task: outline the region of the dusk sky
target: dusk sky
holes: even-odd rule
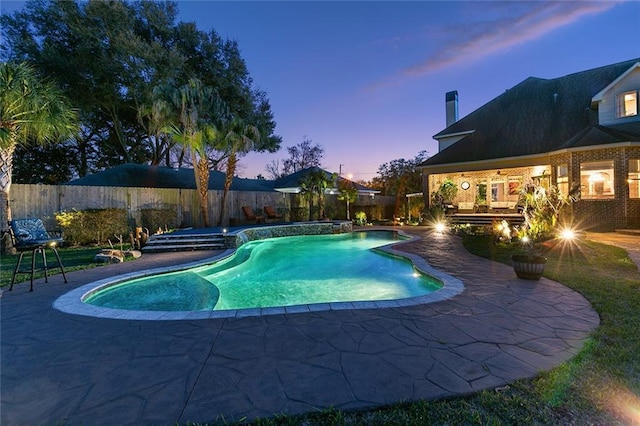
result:
[[[640,1],[493,2],[481,1],[417,2],[247,2],[179,1],[180,21],[195,21],[200,30],[215,29],[221,36],[237,40],[255,85],[267,93],[277,122],[276,133],[283,137],[282,149],[276,154],[250,154],[241,160],[239,174],[244,177],[267,176],[265,165],[273,160],[287,158],[286,147],[295,145],[306,137],[324,148],[323,167],[329,171],[352,175],[354,180],[369,180],[375,176],[380,165],[398,158],[412,159],[423,149],[430,155],[437,154],[437,145],[432,136],[445,128],[445,92],[458,90],[460,118],[468,114],[528,77],[554,78],[640,56]],[[3,0],[3,10],[10,4]]]

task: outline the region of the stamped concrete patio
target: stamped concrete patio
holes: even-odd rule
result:
[[[519,280],[510,268],[466,253],[458,237],[428,233],[414,227],[405,229],[423,238],[401,245],[398,249],[420,255],[435,267],[464,281],[464,292],[450,300],[412,307],[362,310],[335,310],[305,313],[203,320],[149,321],[107,319],[66,314],[51,308],[53,301],[67,290],[117,274],[186,262],[212,256],[211,251],[146,255],[137,261],[68,274],[69,284],[63,284],[60,276],[38,281],[32,294],[24,283],[1,295],[1,424],[69,423],[74,424],[158,424],[247,420],[281,413],[294,414],[334,407],[345,410],[370,408],[395,402],[439,398],[502,386],[514,380],[533,376],[575,355],[598,324],[598,316],[581,295],[557,283],[543,278],[538,282]]]

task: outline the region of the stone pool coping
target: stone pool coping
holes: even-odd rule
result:
[[[339,310],[376,309],[405,307],[437,302],[449,299],[461,293],[464,289],[462,281],[434,268],[421,257],[417,255],[396,250],[396,246],[415,240],[419,237],[405,233],[401,230],[392,230],[381,228],[373,228],[354,231],[357,232],[371,232],[390,231],[407,238],[375,248],[376,250],[411,261],[417,270],[443,283],[441,288],[429,294],[404,299],[372,301],[337,302],[295,305],[280,307],[241,309],[214,311],[141,311],[110,308],[95,306],[83,302],[84,298],[101,288],[111,286],[128,280],[170,272],[175,272],[216,262],[233,255],[235,250],[229,249],[218,255],[205,259],[176,266],[148,269],[92,282],[65,293],[54,301],[53,306],[57,310],[70,314],[112,319],[157,321],[164,320],[189,320],[227,318],[235,318]],[[236,239],[243,242],[274,237],[277,233],[270,232],[268,237],[265,233],[266,228],[260,228],[257,234],[253,228],[238,230]],[[268,228],[277,228],[276,224]]]
[[[64,283],[60,275],[37,280],[34,293],[26,282],[0,296],[1,334],[0,380],[2,384],[0,424],[142,424],[231,423],[327,410],[367,410],[395,404],[465,395],[484,389],[500,389],[514,380],[533,377],[576,355],[599,324],[599,317],[582,295],[546,278],[534,282],[517,278],[510,267],[473,255],[464,249],[460,236],[433,233],[427,227],[403,227],[408,232],[422,236],[396,248],[422,256],[431,265],[464,281],[464,293],[442,302],[391,309],[343,310],[199,321],[124,321],[66,314],[50,307],[58,296],[72,288],[125,271],[145,269],[210,257],[212,253],[190,252],[149,254],[136,261],[68,273],[69,283]]]

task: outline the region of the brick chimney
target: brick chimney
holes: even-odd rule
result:
[[[448,127],[458,121],[458,92],[456,91],[446,92],[446,126]]]

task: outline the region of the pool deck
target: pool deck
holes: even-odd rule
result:
[[[468,394],[478,390],[501,387],[516,379],[532,377],[576,355],[600,320],[583,296],[547,278],[532,282],[516,278],[510,267],[474,256],[465,251],[458,236],[431,234],[419,228],[403,228],[407,232],[423,238],[401,245],[401,250],[420,255],[433,266],[463,281],[465,290],[451,299],[424,305],[382,309],[336,310],[289,314],[199,320],[155,321],[108,319],[67,314],[51,308],[53,301],[65,292],[85,284],[119,274],[210,258],[213,252],[194,252],[147,254],[135,261],[70,273],[66,285],[59,275],[35,283],[34,293],[28,293],[28,282],[17,285],[12,292],[4,291],[0,297],[1,323],[0,424],[160,424],[249,420],[283,413],[296,414],[333,407],[345,410],[371,408],[392,403]]]

